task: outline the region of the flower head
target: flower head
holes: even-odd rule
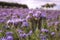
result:
[[[55,36],[55,32],[51,32],[52,37],[54,34]]]
[[[5,39],[9,40],[13,40],[13,37],[11,36],[7,36],[7,38]]]
[[[12,35],[14,33],[12,32],[6,32],[7,37],[8,35]]]

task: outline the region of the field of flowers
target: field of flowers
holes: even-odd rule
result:
[[[6,8],[2,8],[4,9],[0,8],[0,40],[60,40],[60,13],[59,13],[55,11],[56,12],[52,11],[50,12],[46,11],[44,12],[39,9],[37,10],[36,8],[35,10],[31,9],[15,8],[8,8],[10,9]]]

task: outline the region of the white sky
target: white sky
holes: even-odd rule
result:
[[[27,4],[29,8],[34,8],[39,7],[40,9],[40,6],[46,3],[56,3],[58,5],[54,8],[57,9],[59,9],[60,7],[60,0],[0,0],[1,1],[12,2],[18,3]]]

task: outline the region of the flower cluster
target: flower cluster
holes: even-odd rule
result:
[[[59,40],[60,38],[59,39],[60,35],[60,13],[59,13],[55,11],[51,11],[50,9],[50,11],[46,10],[44,11],[43,9],[43,11],[40,9],[41,10],[37,9],[31,9],[33,10],[29,9],[17,8],[6,9],[8,8],[2,8],[4,9],[0,9],[0,40]]]

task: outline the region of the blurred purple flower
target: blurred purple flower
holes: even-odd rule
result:
[[[49,30],[43,28],[42,27],[41,32],[48,32]]]
[[[26,18],[26,20],[33,18],[29,15],[27,15]]]
[[[17,29],[18,33],[23,33],[23,31],[22,30],[18,30]]]
[[[6,36],[11,35],[14,33],[12,32],[6,32]]]
[[[41,13],[42,18],[43,17],[46,17],[46,13]]]
[[[0,30],[0,33],[4,31]]]
[[[0,19],[0,23],[2,23],[6,21],[6,19]]]
[[[51,32],[51,35],[54,36],[55,34],[55,32]]]
[[[37,13],[32,15],[35,17],[38,18],[38,14]]]
[[[55,24],[56,25],[60,22],[56,21]]]
[[[13,37],[11,36],[7,36],[6,39],[9,40],[13,40]]]
[[[27,34],[23,33],[20,33],[20,37],[24,38],[27,37]]]
[[[2,37],[1,40],[8,40],[4,37]]]
[[[29,11],[29,14],[33,14],[33,11]]]
[[[28,27],[29,26],[28,22],[23,22],[22,26],[20,27],[24,27],[24,26]]]
[[[40,39],[43,40],[47,40],[47,37],[45,35],[41,34],[40,35]]]

